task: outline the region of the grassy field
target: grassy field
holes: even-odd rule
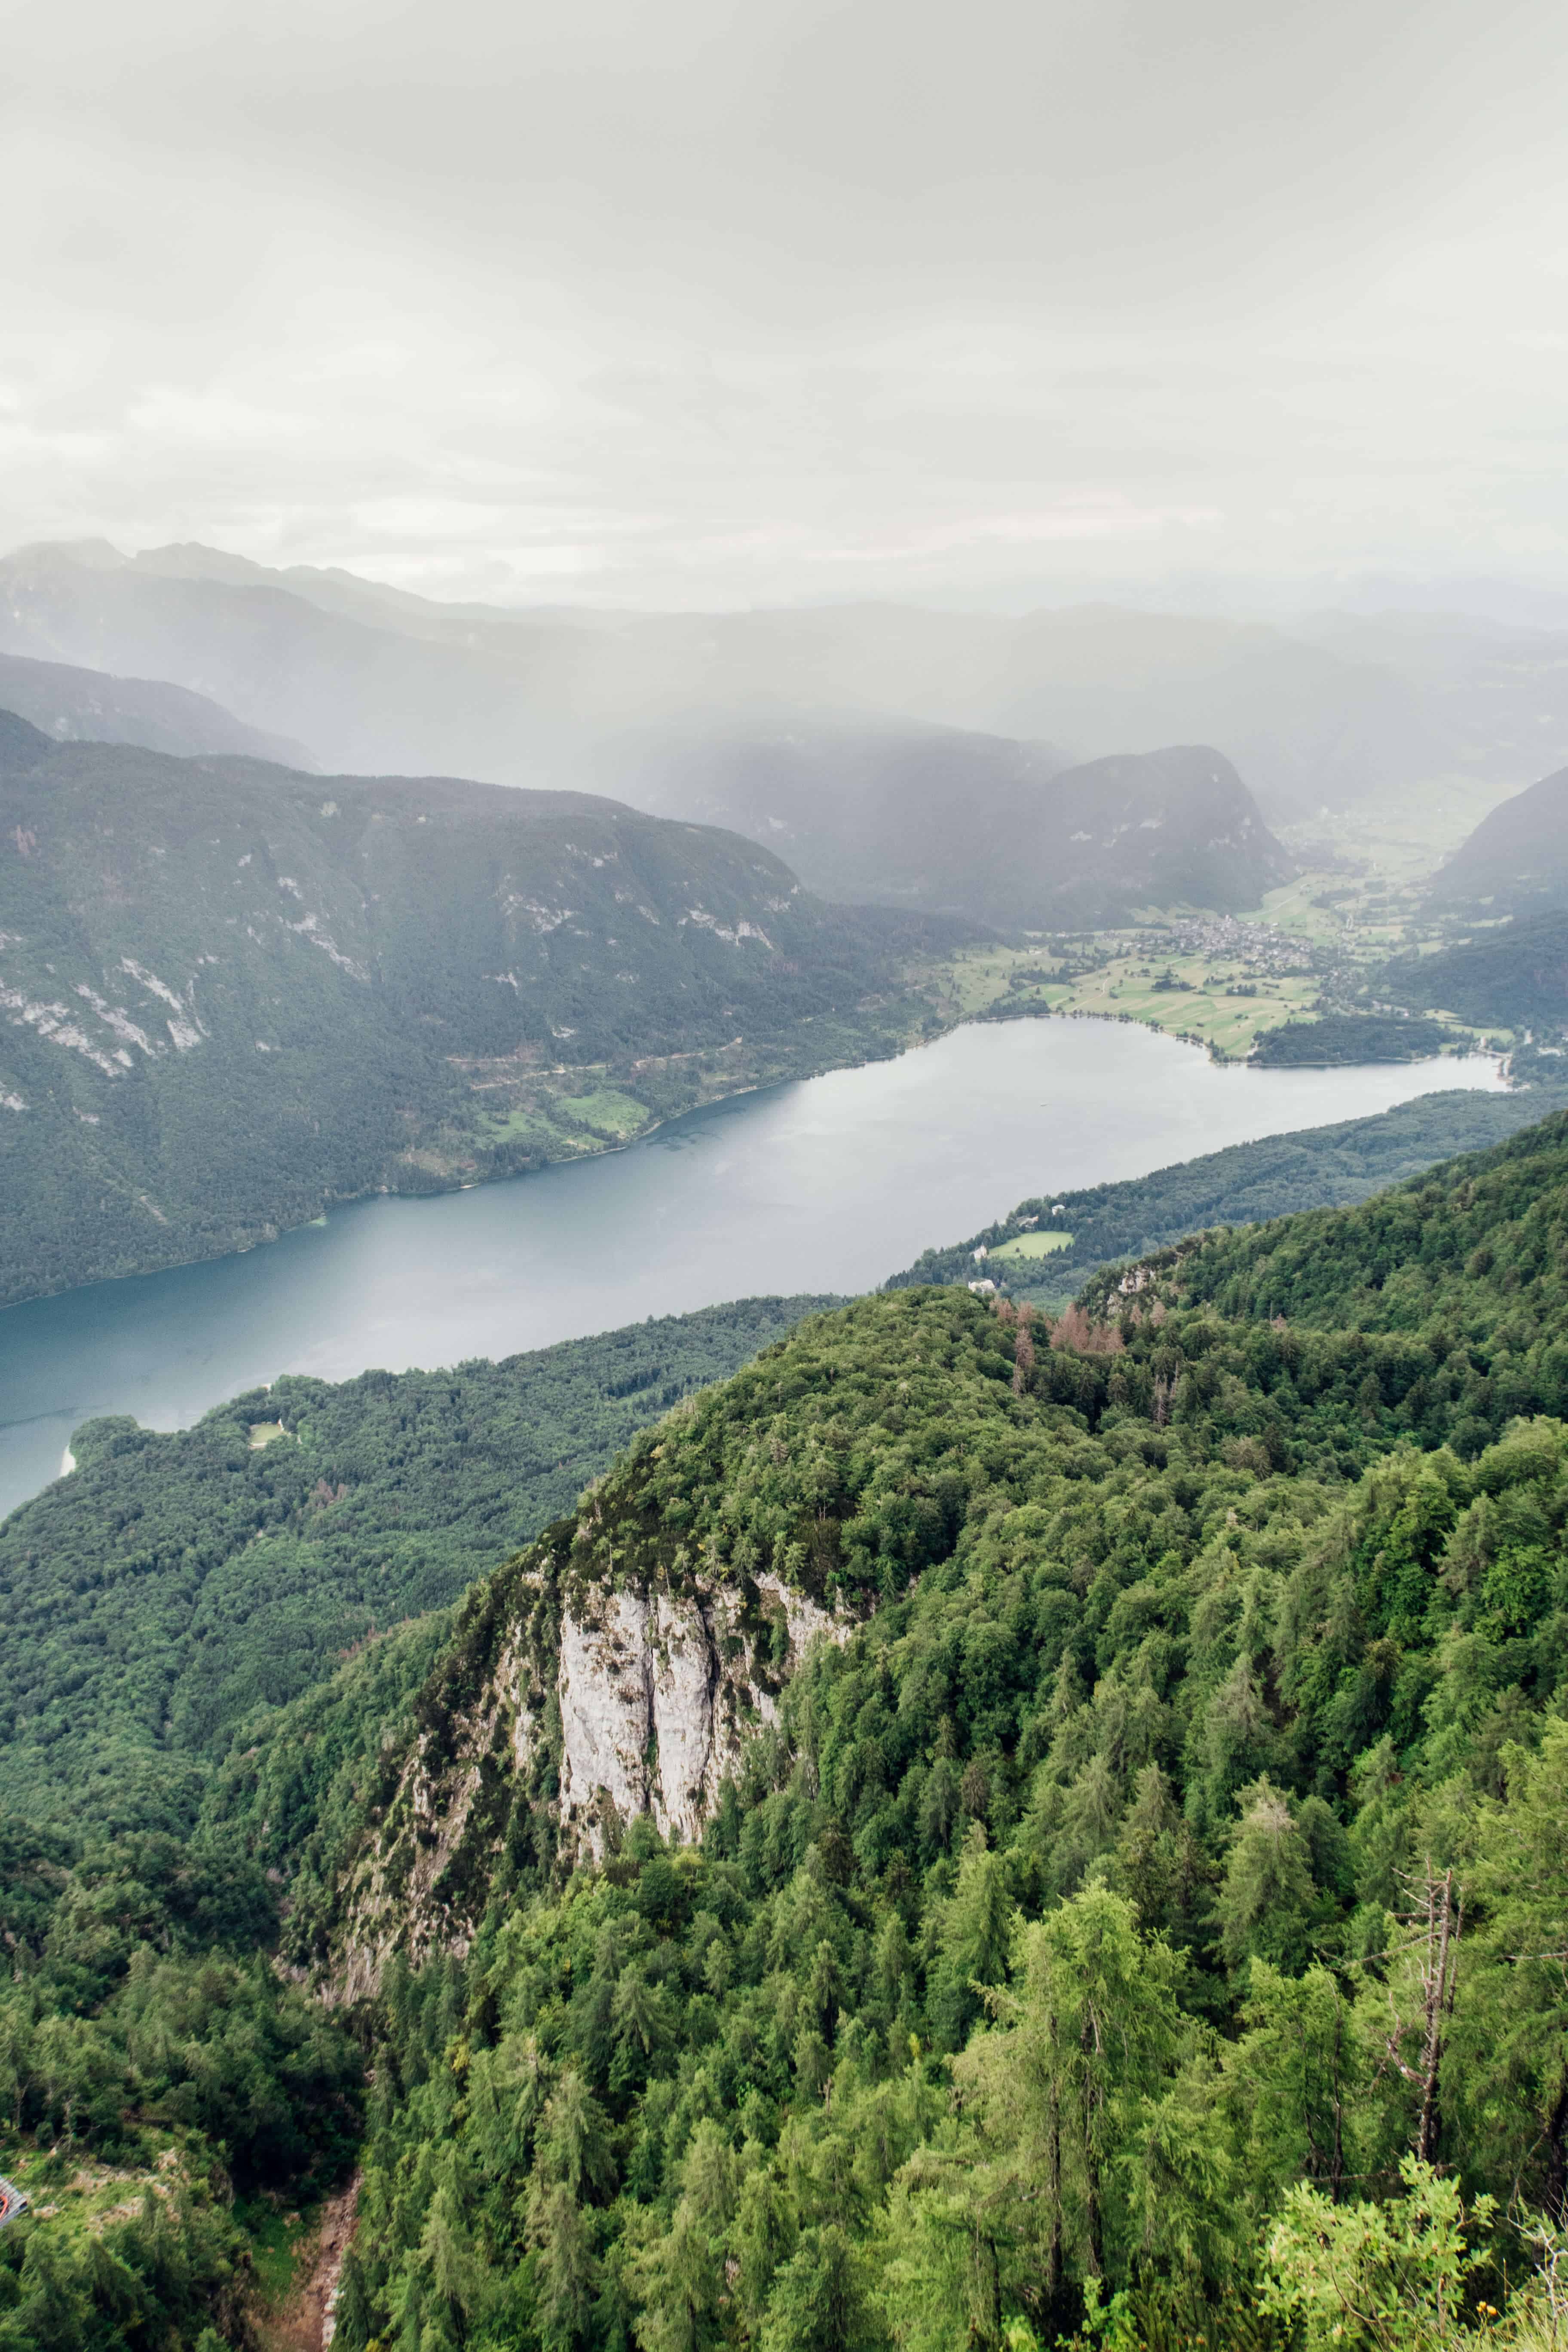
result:
[[[948,991],[955,1018],[1005,1017],[1052,1013],[1129,1019],[1201,1042],[1226,1058],[1246,1058],[1258,1033],[1289,1021],[1311,1020],[1321,1000],[1339,1006],[1362,972],[1401,950],[1435,944],[1440,933],[1426,915],[1422,894],[1436,867],[1508,792],[1465,779],[1443,779],[1416,792],[1384,796],[1368,809],[1298,826],[1285,836],[1303,870],[1251,913],[1232,920],[1179,909],[1150,909],[1138,926],[1047,942],[979,946],[960,951],[950,963]]]
[[[1231,1057],[1245,1058],[1258,1030],[1304,1014],[1321,992],[1321,979],[1314,971],[1255,977],[1236,951],[1168,952],[1163,928],[1145,933],[1117,932],[1096,935],[1094,968],[1068,967],[1074,976],[1064,978],[1062,962],[1035,949],[989,948],[972,950],[954,962],[955,988],[967,1017],[987,1013],[1013,1016],[1047,1012],[1131,1019],[1175,1034],[1194,1037]]]
[[[179,2137],[145,2129],[141,2134],[141,2160],[113,2166],[63,2144],[52,2149],[37,2147],[13,2138],[0,2141],[0,2171],[28,2198],[28,2213],[19,2226],[46,2224],[59,2241],[79,2241],[100,2234],[110,2223],[140,2215],[149,2194],[163,2200],[204,2186],[201,2174],[192,2171]]]
[[[251,2242],[257,2301],[264,2309],[283,2304],[293,2286],[301,2254],[308,2252],[317,2216],[317,2208],[286,2209],[273,2197],[254,2197],[236,2200],[235,2214]]]
[[[1041,1259],[1054,1253],[1071,1247],[1072,1234],[1055,1228],[1019,1234],[989,1251],[989,1259],[1011,1262]]]
[[[614,1142],[625,1142],[648,1124],[651,1117],[646,1106],[614,1087],[604,1085],[580,1095],[564,1095],[558,1099],[557,1112],[574,1125],[585,1129],[599,1139]]]

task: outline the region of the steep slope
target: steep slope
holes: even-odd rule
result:
[[[1315,816],[1322,808],[1346,807],[1443,770],[1451,757],[1447,730],[1430,699],[1390,670],[1367,660],[1351,661],[1272,627],[1227,620],[1087,606],[1030,615],[1016,624],[1003,685],[991,702],[990,722],[1019,734],[1041,733],[1080,751],[1149,751],[1169,743],[1215,743],[1246,776],[1272,822]]]
[[[468,1595],[442,1662],[419,1696],[408,1744],[384,1748],[373,1780],[360,1777],[362,1825],[325,1916],[300,1911],[294,1942],[301,1957],[330,1960],[339,1990],[354,1996],[374,1989],[389,1952],[467,1943],[499,1868],[526,1880],[574,1858],[602,1858],[641,1814],[689,1841],[714,1812],[723,1781],[742,1767],[745,1735],[774,1722],[780,1688],[818,1637],[837,1641],[951,1552],[978,1481],[1020,1477],[1043,1444],[1033,1408],[1012,1394],[1012,1360],[968,1295],[921,1293],[902,1301],[867,1300],[801,1326],[796,1338],[646,1432],[576,1509]],[[259,1787],[289,1759],[276,1752],[237,1775]]]
[[[110,547],[37,546],[0,561],[0,646],[15,653],[171,679],[216,698],[247,721],[304,741],[324,766],[368,772],[430,770],[536,785],[583,781],[589,747],[620,732],[691,719],[756,728],[759,710],[809,726],[815,714],[854,713],[1068,744],[1078,758],[1182,742],[1215,743],[1236,763],[1273,816],[1311,814],[1444,770],[1453,753],[1417,688],[1397,675],[1259,625],[1092,606],[1014,617],[872,605],[716,614],[571,614],[446,606],[323,571],[273,572],[201,547],[163,548],[129,560]]]
[[[1131,1268],[1051,1326],[929,1287],[867,1300],[805,1324],[745,1372],[646,1434],[578,1510],[471,1596],[448,1651],[379,1751],[336,1743],[321,1694],[232,1763],[219,1813],[286,1882],[285,1956],[379,1999],[362,2229],[343,2284],[345,2340],[357,2349],[398,2326],[567,2344],[707,2339],[795,2347],[1001,2346],[1062,2336],[1115,2288],[1130,2341],[1248,2344],[1289,2283],[1293,2227],[1311,2261],[1483,2190],[1560,2215],[1568,2198],[1568,2045],[1561,1979],[1568,1464],[1568,1118],[1360,1209],[1287,1223]],[[1502,2237],[1484,2294],[1520,2294],[1532,2256]],[[332,1700],[357,1726],[382,1733],[353,1666]],[[789,1593],[830,1615],[789,1624]]]
[[[58,741],[91,740],[135,745],[171,755],[234,754],[308,768],[312,764],[301,747],[249,727],[205,696],[154,680],[127,677],[10,655],[0,655],[0,705]]]
[[[601,799],[430,780],[314,778],[241,761],[181,761],[120,746],[59,746],[0,713],[0,1268],[7,1298],[243,1244],[317,1213],[324,1201],[380,1185],[414,1189],[500,1172],[626,1138],[658,1113],[742,1083],[891,1048],[910,1026],[904,963],[933,931],[912,918],[852,915],[809,898],[776,857],[723,833],[655,821]]]
[[[638,805],[728,825],[787,855],[808,885],[833,898],[956,910],[994,925],[1043,927],[1122,920],[1140,907],[1186,904],[1232,911],[1253,907],[1293,869],[1228,761],[1205,747],[1163,750],[1069,768],[1048,746],[952,730],[805,727],[773,735],[676,738],[617,758],[608,771]]]
[[[771,732],[690,732],[611,747],[603,762],[606,781],[638,806],[725,826],[772,846],[790,860],[807,886],[833,898],[914,906],[961,906],[974,913],[994,889],[994,861],[1014,833],[1027,838],[1049,782],[1068,761],[1050,747],[955,730],[845,724],[837,728],[805,723]]]
[[[1544,763],[1568,759],[1568,635],[1562,627],[1495,618],[1469,611],[1425,612],[1394,609],[1373,613],[1327,612],[1297,618],[1289,632],[1355,666],[1394,674],[1412,691],[1447,749],[1438,765],[1512,785]]]
[[[1436,903],[1471,906],[1493,915],[1531,912],[1568,902],[1568,770],[1565,766],[1491,811],[1435,877],[1432,894]]]
[[[647,1322],[508,1359],[436,1372],[372,1373],[336,1385],[297,1375],[216,1407],[188,1431],[156,1433],[121,1417],[89,1423],[72,1436],[75,1469],[0,1523],[0,1772],[11,1817],[176,1832],[188,1829],[202,1786],[246,1718],[328,1678],[343,1655],[411,1616],[449,1607],[479,1575],[563,1513],[637,1430],[685,1395],[731,1372],[825,1299],[752,1300]]]
[[[1532,1032],[1539,1040],[1560,1037],[1568,1026],[1568,907],[1478,929],[1470,938],[1429,954],[1396,959],[1384,967],[1373,984],[1380,995],[1415,1010],[1439,1009],[1479,1025]]]
[[[1047,892],[1059,920],[1105,923],[1141,907],[1179,904],[1231,911],[1257,907],[1268,888],[1290,877],[1295,866],[1260,818],[1255,801],[1227,760],[1202,744],[1103,758],[1056,777],[1048,795],[1049,824],[1030,843],[1016,837],[1000,850],[1007,864],[1020,869],[1011,889],[1016,908],[1037,902]]]
[[[1282,1473],[1333,1486],[1400,1443],[1479,1453],[1517,1415],[1568,1410],[1568,1113],[1493,1150],[1457,1160],[1369,1202],[1201,1240],[1099,1278],[1038,1349],[963,1290],[898,1289],[806,1322],[737,1377],[645,1434],[577,1510],[470,1595],[403,1749],[387,1753],[325,1908],[300,1921],[300,1948],[357,1993],[373,1986],[390,1949],[465,1944],[483,1913],[497,1869],[521,1885],[575,1858],[604,1855],[640,1813],[689,1839],[715,1814],[723,1779],[744,1766],[743,1732],[772,1721],[779,1661],[793,1666],[817,1634],[837,1640],[965,1549],[965,1529],[1029,1496],[1110,1480],[1112,1463],[1218,1465],[1266,1482]],[[1089,1433],[1107,1454],[1076,1454]]]

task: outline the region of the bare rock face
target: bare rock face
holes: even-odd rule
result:
[[[716,1802],[721,1781],[737,1765],[744,1730],[776,1716],[772,1695],[742,1681],[724,1662],[745,1650],[735,1598],[722,1587],[699,1584],[690,1595],[613,1590],[563,1620],[558,1685],[563,1741],[559,1788],[563,1832],[585,1854],[601,1860],[609,1813],[623,1822],[648,1811],[663,1834],[693,1840]],[[768,1614],[783,1630],[783,1664],[792,1668],[813,1638],[843,1638],[849,1625],[765,1576],[755,1580]]]
[[[647,1809],[652,1699],[648,1632],[650,1610],[647,1596],[629,1591],[606,1594],[596,1622],[566,1613],[562,1622],[559,1682],[563,1744],[560,1781],[563,1807],[569,1807],[575,1789],[579,1815],[591,1802],[607,1801],[624,1820]]]
[[[816,1639],[845,1640],[853,1625],[767,1573],[735,1583],[699,1574],[614,1583],[579,1580],[564,1591],[542,1564],[521,1567],[505,1597],[505,1621],[489,1624],[479,1674],[465,1706],[431,1714],[399,1770],[395,1790],[352,1876],[346,1939],[331,1964],[331,1993],[350,2000],[374,1994],[391,1952],[402,1948],[416,1963],[436,1949],[465,1950],[521,1809],[547,1816],[562,1864],[601,1860],[624,1826],[647,1813],[665,1835],[694,1841],[739,1762],[746,1734],[776,1719],[778,1692]]]

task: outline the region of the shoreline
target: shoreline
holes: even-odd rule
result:
[[[480,1176],[462,1175],[405,1187],[384,1182],[329,1196],[312,1213],[287,1225],[266,1226],[253,1236],[223,1247],[163,1258],[115,1274],[91,1276],[79,1282],[62,1282],[0,1302],[0,1330],[11,1312],[37,1303],[245,1255],[329,1223],[332,1212],[378,1199],[416,1200],[485,1189],[545,1173],[550,1169],[620,1154],[648,1141],[684,1118],[765,1091],[891,1060],[938,1044],[967,1025],[1003,1025],[1029,1021],[1087,1021],[1137,1027],[1201,1052],[1215,1065],[1237,1071],[1272,1067],[1219,1051],[1201,1034],[1132,1013],[1033,1003],[1013,1005],[1004,1002],[963,1011],[883,1052],[865,1052],[853,1058],[829,1057],[773,1077],[752,1077],[655,1118],[633,1134],[547,1153],[538,1162]],[[1509,1056],[1479,1052],[1468,1055],[1373,1059],[1364,1063],[1300,1063],[1293,1066],[1313,1069],[1402,1068],[1427,1059],[1489,1060],[1500,1074]]]

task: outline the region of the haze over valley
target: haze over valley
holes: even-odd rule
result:
[[[21,0],[6,17],[0,339],[0,2352],[1563,2352],[1568,2232],[1568,472],[1563,443],[1568,63],[1558,11],[1321,0],[1314,9],[670,0],[669,5]]]

